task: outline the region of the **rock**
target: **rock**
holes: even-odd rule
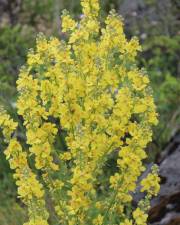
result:
[[[157,161],[159,163],[161,182],[161,187],[160,192],[157,197],[152,200],[152,206],[149,212],[149,223],[152,225],[180,225],[180,133],[177,133],[172,139],[165,150],[160,156]]]

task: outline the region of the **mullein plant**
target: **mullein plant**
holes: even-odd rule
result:
[[[23,119],[26,132],[26,148],[22,147],[16,131],[17,125],[4,110],[0,110],[0,123],[1,129],[8,146],[4,153],[11,167],[14,171],[14,177],[16,181],[18,196],[27,207],[29,219],[24,225],[46,225],[50,224],[46,200],[48,195],[53,205],[56,216],[57,224],[66,225],[146,225],[151,198],[157,194],[159,190],[158,168],[154,165],[148,175],[138,184],[138,179],[144,170],[143,161],[147,156],[144,149],[152,139],[152,126],[157,125],[157,114],[148,77],[145,70],[137,68],[136,61],[137,52],[142,50],[136,37],[128,41],[123,31],[123,23],[121,18],[112,10],[101,28],[99,13],[100,8],[98,0],[81,0],[83,15],[79,22],[73,20],[66,10],[62,14],[62,31],[68,36],[66,41],[53,38],[46,39],[43,35],[39,35],[37,39],[36,48],[28,53],[26,65],[21,68],[19,78],[17,82],[17,88],[19,95],[17,102],[17,112]],[[99,190],[100,182],[99,177],[103,174],[103,170],[109,158],[114,152],[118,153],[115,174],[109,176],[107,188]],[[67,149],[58,149],[55,144],[62,131],[66,132],[65,138]],[[145,194],[144,197],[134,207],[133,198],[138,185]]]

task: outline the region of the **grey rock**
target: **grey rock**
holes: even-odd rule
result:
[[[165,150],[160,156],[158,160],[159,164],[161,180],[161,187],[160,192],[157,197],[152,200],[152,206],[149,212],[149,220],[150,224],[155,225],[180,225],[180,133],[177,133],[172,139]]]

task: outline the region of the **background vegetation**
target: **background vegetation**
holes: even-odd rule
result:
[[[106,16],[110,9],[115,8],[124,18],[125,27],[126,33],[129,38],[135,35],[139,38],[144,50],[139,57],[139,65],[145,67],[150,77],[159,114],[159,124],[154,132],[154,140],[147,150],[149,153],[149,160],[155,160],[156,155],[163,150],[166,144],[175,133],[179,132],[180,128],[180,57],[180,23],[179,19],[180,2],[177,0],[114,0],[101,0],[103,6],[102,17]],[[60,11],[66,7],[76,19],[81,16],[79,0],[19,0],[0,0],[0,104],[3,104],[8,111],[15,119],[20,121],[21,119],[17,117],[15,102],[17,96],[15,85],[20,67],[25,62],[28,49],[32,48],[34,44],[36,35],[40,32],[42,32],[49,36],[53,35],[64,38],[61,30]],[[5,160],[3,153],[4,145],[0,138],[0,220],[0,224],[5,225],[11,225],[22,224],[26,213],[24,208],[16,197],[16,188],[8,164]],[[63,138],[57,145],[63,145]],[[113,165],[113,158],[111,162]]]

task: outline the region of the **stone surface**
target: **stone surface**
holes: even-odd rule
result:
[[[149,224],[156,225],[180,225],[180,132],[173,137],[171,141],[163,152],[158,159],[159,166],[160,170],[161,182],[161,189],[159,194],[157,198],[153,199],[152,204],[152,206],[149,212]]]

